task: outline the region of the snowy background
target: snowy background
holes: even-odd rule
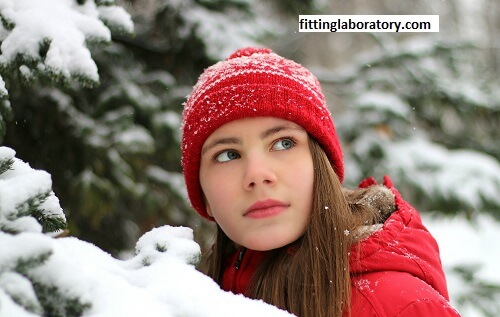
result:
[[[480,216],[474,225],[462,218],[448,218],[438,220],[426,215],[423,220],[425,225],[435,237],[439,244],[442,262],[445,269],[452,304],[458,308],[462,316],[486,316],[499,311],[495,303],[490,301],[498,299],[498,292],[495,287],[487,288],[485,293],[477,293],[469,283],[465,283],[463,278],[467,276],[468,269],[473,268],[475,284],[500,285],[500,276],[498,268],[500,261],[500,251],[496,245],[500,240],[500,226],[497,221],[489,216]],[[464,267],[463,274],[457,275],[457,267]]]
[[[326,0],[274,2],[238,0],[204,1],[144,0],[0,0],[0,179],[0,316],[113,316],[147,309],[161,316],[201,316],[245,314],[287,315],[265,304],[222,292],[215,284],[194,269],[201,248],[207,247],[213,230],[189,208],[179,164],[180,116],[183,101],[203,69],[243,45],[264,45],[309,67],[320,78],[342,140],[346,159],[346,186],[355,186],[364,176],[389,174],[405,197],[424,213],[424,221],[439,242],[453,304],[466,316],[500,316],[500,281],[498,252],[500,209],[500,112],[498,31],[500,4],[493,0],[423,1],[411,5],[385,0],[332,3]],[[436,34],[298,34],[297,15],[306,14],[440,14],[440,32]]]

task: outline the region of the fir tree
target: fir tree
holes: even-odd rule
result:
[[[2,73],[9,89],[9,99],[12,106],[13,118],[9,121],[4,143],[11,147],[32,164],[50,172],[54,180],[54,188],[70,217],[69,228],[71,234],[92,242],[115,254],[131,246],[141,233],[161,224],[183,225],[195,228],[202,238],[207,227],[190,208],[184,188],[180,165],[180,116],[184,100],[203,68],[222,58],[238,47],[256,43],[257,38],[268,35],[269,24],[259,17],[251,1],[190,1],[176,2],[152,1],[146,10],[142,9],[142,3],[131,3],[135,28],[135,37],[116,32],[117,28],[103,18],[102,11],[114,8],[113,1],[95,1],[99,16],[113,32],[113,38],[103,38],[104,46],[97,41],[87,40],[80,49],[87,48],[99,74],[99,85],[94,72],[86,79],[68,72],[60,72],[80,81],[56,81],[55,76],[42,72],[24,86],[25,79],[19,71],[8,71]],[[92,6],[92,0],[74,6]],[[11,61],[9,70],[19,66]]]
[[[91,305],[85,302],[66,294],[55,286],[45,282],[43,276],[36,274],[36,270],[46,265],[53,252],[49,234],[57,234],[66,228],[66,220],[58,201],[51,188],[51,179],[49,174],[43,171],[33,169],[27,164],[14,157],[15,153],[12,149],[5,147],[0,147],[0,279],[0,315],[4,316],[10,312],[15,312],[17,316],[80,316]]]

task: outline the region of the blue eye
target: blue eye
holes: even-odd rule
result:
[[[240,157],[238,153],[232,150],[226,150],[224,151],[219,153],[215,155],[214,160],[215,158],[215,161],[223,163],[223,162],[227,162],[238,158]]]
[[[291,139],[289,138],[285,138],[279,140],[273,144],[273,150],[278,150],[278,151],[282,150],[286,150],[291,148],[295,146],[296,143]]]

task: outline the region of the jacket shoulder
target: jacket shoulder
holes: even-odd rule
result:
[[[418,316],[435,316],[454,317],[461,316],[451,306],[446,298],[445,298],[430,285],[418,278],[406,272],[390,271],[375,272],[363,274],[351,278],[352,289],[351,312],[351,316],[369,317],[398,317],[405,316],[409,317]]]

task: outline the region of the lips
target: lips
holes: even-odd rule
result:
[[[262,201],[258,201],[251,205],[246,211],[244,215],[245,217],[256,218],[261,218],[270,217],[278,214],[284,211],[289,205],[289,204],[276,200],[270,199]]]

